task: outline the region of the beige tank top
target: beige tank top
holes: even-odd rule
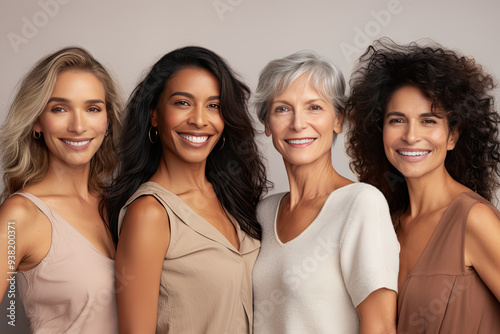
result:
[[[171,234],[170,244],[165,257],[160,281],[157,326],[156,333],[187,333],[226,334],[251,333],[253,313],[252,308],[252,285],[251,281],[252,271],[260,246],[260,242],[252,238],[242,231],[237,223],[233,220],[240,243],[239,251],[212,225],[196,213],[180,198],[155,182],[146,182],[140,186],[133,196],[129,199],[120,213],[119,224],[119,232],[128,205],[140,196],[149,195],[154,196],[164,207],[169,217]]]
[[[40,211],[48,218],[52,227],[52,235],[50,248],[44,259],[32,270],[18,272],[18,280],[20,295],[32,333],[42,334],[71,333],[92,334],[103,333],[118,333],[114,281],[114,261],[101,253],[79,232],[41,200],[30,193],[15,193],[25,197],[35,204]]]
[[[408,276],[398,297],[398,334],[422,333],[429,334],[491,334],[500,333],[500,303],[483,282],[475,270],[466,267],[464,261],[464,243],[466,222],[470,209],[477,203],[483,203],[487,205],[500,217],[500,212],[490,203],[479,195],[473,192],[466,192],[459,195],[449,206],[443,215],[421,256],[412,271]]]

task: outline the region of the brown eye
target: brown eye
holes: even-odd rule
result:
[[[55,113],[60,113],[65,111],[65,109],[61,107],[54,107],[50,110]]]
[[[289,109],[289,108],[284,106],[280,106],[276,108],[275,107],[275,112],[278,113],[284,113],[290,110]]]

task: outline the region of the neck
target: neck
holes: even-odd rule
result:
[[[336,172],[332,165],[330,153],[329,155],[310,164],[297,166],[284,161],[287,172],[290,189],[290,207],[292,208],[302,201],[320,197],[327,196],[333,191],[351,182]]]
[[[86,199],[94,195],[89,192],[89,181],[90,163],[83,166],[71,167],[58,163],[51,163],[49,160],[49,166],[46,174],[42,180],[38,185],[43,189],[50,189],[50,194],[52,195],[77,196]],[[46,188],[45,185],[51,185]]]
[[[443,165],[443,167],[425,176],[416,178],[405,178],[407,183],[409,195],[410,205],[408,212],[411,217],[416,217],[422,214],[428,213],[448,205],[458,194],[467,190],[467,188],[456,181],[451,177]]]
[[[206,164],[206,160],[199,163],[189,163],[173,158],[167,158],[163,157],[156,172],[150,180],[160,184],[173,193],[179,195],[194,190],[199,190],[203,191],[209,188],[210,185],[205,175]]]

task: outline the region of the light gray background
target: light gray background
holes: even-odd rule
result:
[[[49,53],[67,45],[79,45],[85,47],[112,72],[123,88],[124,95],[128,96],[146,70],[162,55],[178,47],[193,44],[210,48],[224,57],[251,87],[255,88],[260,70],[271,59],[284,56],[301,49],[312,49],[338,63],[348,80],[354,61],[372,40],[386,35],[401,44],[423,38],[432,38],[447,47],[460,50],[467,55],[472,56],[496,77],[500,79],[500,46],[498,35],[500,28],[500,0],[477,0],[473,2],[464,0],[367,0],[361,1],[339,0],[277,1],[253,0],[189,0],[185,1],[155,0],[132,1],[64,0],[0,0],[0,123],[4,120],[19,81],[37,60]],[[281,158],[275,151],[269,138],[262,135],[259,139],[263,151],[268,160],[270,178],[275,184],[274,192],[288,190],[286,175]],[[350,172],[343,145],[344,137],[340,135],[333,153],[334,166],[342,175],[355,180],[355,176]],[[19,309],[15,328],[7,326],[5,299],[0,308],[0,333],[26,333]],[[498,100],[500,96],[498,88],[495,92]]]

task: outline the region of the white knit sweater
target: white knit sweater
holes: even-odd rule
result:
[[[381,193],[374,187],[361,183],[354,183],[332,192],[315,220],[296,238],[284,244],[278,238],[276,232],[276,218],[279,205],[284,193],[271,196],[263,200],[258,206],[258,217],[263,229],[263,235],[260,252],[253,271],[254,307],[254,334],[260,334],[301,333],[299,334],[339,333],[344,334],[359,333],[359,319],[355,308],[372,292],[380,288],[386,288],[397,291],[397,283],[399,260],[399,245],[391,221],[387,202]]]

